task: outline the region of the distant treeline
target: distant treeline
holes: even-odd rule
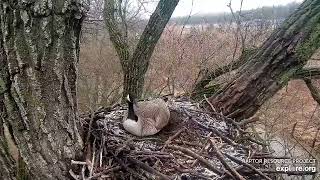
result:
[[[243,10],[241,13],[241,19],[242,21],[263,20],[268,20],[266,21],[275,20],[282,20],[289,16],[299,5],[299,3],[294,2],[286,5],[280,6],[269,7],[264,7],[251,10]],[[212,24],[218,24],[235,21],[231,13],[221,13],[219,14],[212,14],[194,15],[190,17],[187,23],[189,25],[195,25],[203,23]],[[171,23],[180,24],[184,24],[188,18],[187,16],[183,17],[176,17],[171,19]],[[235,13],[236,17],[239,13],[239,11],[238,11]]]

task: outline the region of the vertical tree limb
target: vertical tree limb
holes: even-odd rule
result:
[[[110,36],[110,40],[111,40],[119,56],[121,62],[124,75],[124,81],[123,100],[129,92],[139,98],[141,97],[143,91],[144,81],[145,75],[147,71],[149,66],[150,58],[159,39],[175,8],[180,0],[160,0],[155,10],[151,16],[145,28],[133,53],[131,57],[129,50],[129,47],[127,43],[124,39],[124,36],[119,28],[117,24],[115,13],[115,0],[105,0],[105,9],[104,7],[105,20]]]

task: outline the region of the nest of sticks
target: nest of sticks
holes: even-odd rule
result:
[[[169,102],[169,107],[171,114],[170,123],[156,135],[145,137],[137,137],[130,134],[123,129],[122,125],[122,121],[127,110],[126,106],[118,105],[111,108],[101,109],[94,113],[82,116],[82,120],[83,126],[87,134],[86,138],[85,161],[73,161],[71,163],[80,167],[79,173],[75,173],[70,169],[71,176],[75,179],[189,179],[250,179],[254,178],[263,179],[271,179],[251,165],[246,163],[245,159],[254,155],[260,155],[257,153],[261,147],[261,143],[254,140],[243,129],[243,124],[238,123],[216,112],[204,110],[197,104],[184,99],[176,99]]]

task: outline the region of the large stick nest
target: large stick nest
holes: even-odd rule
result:
[[[85,153],[86,157],[86,162],[74,161],[71,163],[81,165],[83,171],[77,175],[71,171],[70,172],[73,177],[77,179],[199,179],[240,178],[246,176],[238,174],[237,170],[244,168],[229,157],[244,161],[251,149],[259,146],[246,140],[246,134],[238,124],[218,113],[211,111],[209,112],[201,108],[195,103],[181,99],[179,100],[170,101],[169,106],[171,114],[170,123],[156,135],[147,137],[137,137],[126,132],[122,126],[122,121],[128,107],[119,105],[112,108],[99,110],[92,115],[87,115],[82,118],[83,126],[88,133]]]

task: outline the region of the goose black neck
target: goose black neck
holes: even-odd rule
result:
[[[133,120],[138,121],[138,117],[136,115],[134,111],[133,104],[133,102],[127,101],[128,105],[128,119],[132,119]]]

